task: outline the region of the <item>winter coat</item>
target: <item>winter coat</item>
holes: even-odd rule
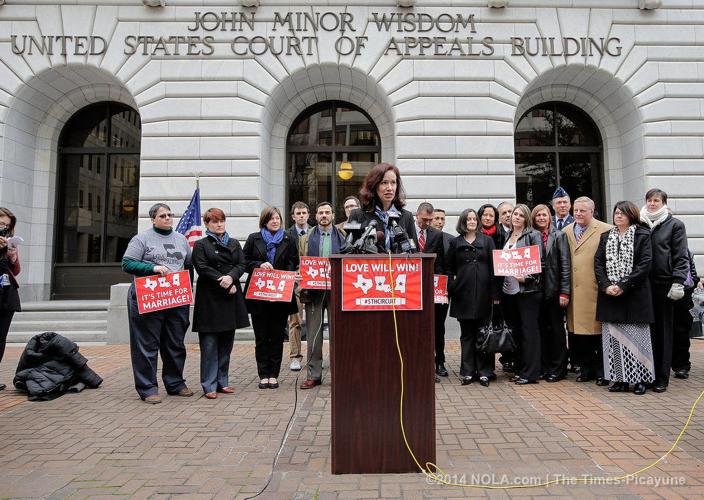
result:
[[[652,253],[649,230],[643,227],[637,227],[634,237],[634,244],[633,267],[631,273],[616,283],[611,283],[608,278],[606,263],[606,247],[609,231],[602,234],[595,257],[595,273],[598,284],[598,293],[596,311],[596,319],[601,322],[633,324],[648,324],[654,322],[654,315],[649,275],[652,262]],[[618,296],[606,295],[605,290],[613,284],[617,285],[625,292]]]
[[[544,298],[547,300],[558,298],[560,294],[569,295],[571,292],[571,263],[569,247],[567,236],[564,232],[551,228],[548,237],[543,266],[543,278]]]
[[[683,284],[688,276],[689,264],[686,229],[683,223],[670,215],[664,221],[651,230],[652,256],[651,281],[656,284],[669,286],[673,283]]]
[[[258,231],[249,235],[243,249],[248,276],[246,286],[248,288],[251,280],[253,269],[261,267],[262,263],[267,262],[266,244],[260,232]],[[299,261],[297,243],[286,233],[277,247],[273,265],[274,269],[286,271],[294,271],[298,269]],[[247,310],[251,314],[277,314],[290,315],[298,312],[298,307],[294,295],[289,303],[246,299]]]
[[[220,244],[211,235],[195,242],[192,254],[193,264],[199,276],[197,284],[193,320],[193,331],[210,333],[221,332],[232,332],[239,328],[249,327],[249,319],[239,278],[245,273],[245,260],[243,251],[239,242],[234,238],[230,237],[227,248]],[[233,278],[233,283],[229,289],[222,288],[217,280],[224,275],[228,275]],[[233,294],[228,293],[233,287],[237,291]]]
[[[572,289],[567,313],[568,317],[568,331],[580,335],[601,335],[601,324],[596,319],[596,304],[598,287],[594,271],[594,257],[598,248],[601,234],[610,230],[612,226],[592,218],[591,224],[586,228],[578,244],[574,235],[574,223],[568,226],[562,230],[567,236],[570,250],[572,269]]]
[[[478,232],[473,243],[468,243],[463,236],[458,236],[451,241],[448,252],[446,263],[446,268],[449,274],[455,278],[448,279],[448,293],[451,299],[450,316],[459,319],[481,319],[488,318],[491,312],[492,300],[498,299],[498,283],[493,274],[493,257],[494,244],[492,238]]]
[[[7,257],[8,246],[4,246],[0,251],[0,276],[4,274],[8,276],[10,283],[8,286],[0,287],[0,310],[19,312],[21,309],[20,299],[18,291],[19,286],[16,277],[20,272],[20,265],[19,258],[12,264]]]
[[[60,396],[69,391],[78,392],[85,387],[96,388],[102,383],[102,378],[88,367],[86,358],[80,354],[77,344],[54,332],[46,332],[35,336],[29,341],[19,361],[13,383],[17,390],[28,393],[28,399],[32,401],[39,401],[50,400]]]

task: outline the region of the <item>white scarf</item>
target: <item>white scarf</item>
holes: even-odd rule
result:
[[[645,224],[652,230],[654,228],[658,225],[666,220],[669,214],[669,210],[667,205],[663,205],[658,211],[652,213],[647,211],[647,207],[645,206],[642,207],[640,213],[640,220]]]
[[[610,282],[614,284],[620,281],[631,273],[633,267],[634,249],[634,236],[637,225],[631,225],[626,231],[623,236],[620,236],[618,228],[614,226],[610,231],[607,239],[606,248],[606,264],[607,276]]]

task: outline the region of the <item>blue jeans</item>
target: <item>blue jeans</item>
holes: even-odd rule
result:
[[[229,379],[228,374],[229,370],[230,358],[233,347],[235,331],[231,332],[199,332],[199,342],[201,354],[200,363],[200,377],[202,388],[205,393],[215,392],[218,390],[229,386]]]

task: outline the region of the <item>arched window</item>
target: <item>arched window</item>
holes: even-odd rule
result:
[[[556,186],[562,186],[573,200],[580,196],[587,196],[593,199],[598,210],[603,211],[603,206],[602,143],[599,131],[593,121],[580,109],[570,104],[559,102],[547,102],[533,108],[523,115],[516,128],[515,135],[516,191],[517,202],[526,204],[531,207],[541,203],[549,203]]]
[[[309,205],[313,214],[316,204],[322,201],[330,201],[335,209],[335,218],[337,222],[345,220],[344,210],[342,206],[344,198],[350,195],[357,195],[362,181],[371,168],[380,161],[381,144],[379,133],[371,119],[363,110],[349,103],[338,101],[325,101],[309,108],[298,116],[289,131],[287,141],[287,208],[296,201],[303,201]]]
[[[109,298],[109,285],[126,280],[119,264],[128,242],[137,231],[138,213],[139,161],[141,134],[141,121],[138,112],[128,106],[113,102],[102,102],[85,107],[70,118],[62,131],[59,141],[59,161],[56,232],[54,252],[54,278],[52,282],[52,299]]]

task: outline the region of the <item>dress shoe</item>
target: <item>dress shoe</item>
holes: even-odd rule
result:
[[[473,379],[473,377],[469,376],[462,376],[460,377],[461,383],[461,385],[468,385],[472,383]]]
[[[642,395],[645,394],[646,390],[646,385],[643,383],[638,383],[634,385],[634,394],[638,395]]]
[[[537,384],[539,382],[537,381],[533,381],[520,377],[519,379],[515,381],[515,384],[518,385]]]
[[[301,362],[299,358],[293,358],[290,363],[289,367],[291,371],[300,371],[302,367]]]
[[[628,392],[629,388],[628,384],[624,382],[614,382],[607,390],[610,392]]]
[[[490,384],[489,379],[487,376],[482,376],[479,378],[479,382],[481,386],[485,387],[489,387]]]
[[[261,379],[258,385],[258,388],[261,389],[267,389],[269,388],[269,384],[268,379]]]
[[[236,391],[232,388],[233,387],[227,386],[219,389],[217,392],[228,394],[232,394]]]
[[[608,386],[610,382],[603,377],[597,377],[596,381],[596,385],[599,386]]]
[[[277,389],[279,386],[278,382],[276,378],[270,378],[269,381],[268,387],[271,389]]]
[[[556,375],[550,374],[545,377],[545,381],[549,383],[554,383],[558,381],[558,377]]]
[[[300,389],[304,390],[313,388],[314,387],[321,385],[321,380],[307,379],[300,385]]]
[[[5,384],[1,384],[0,382],[0,391],[5,389],[6,387],[6,385]]]
[[[443,363],[440,363],[436,365],[436,374],[440,376],[445,377],[449,376],[449,374],[445,367]]]
[[[587,382],[593,380],[593,377],[590,377],[589,375],[582,373],[581,373],[577,376],[576,381],[577,382]]]
[[[148,396],[142,398],[142,399],[145,403],[152,404],[158,404],[162,402],[161,397],[158,395],[150,395]]]
[[[205,393],[205,397],[208,399],[217,399],[217,397],[218,397],[216,392],[208,392],[210,393]]]
[[[509,378],[510,383],[511,382],[515,382],[521,378],[519,375],[515,375]]]
[[[658,383],[654,385],[653,384],[652,391],[658,393],[662,393],[667,391],[667,385],[660,383]]]
[[[687,369],[681,369],[676,371],[675,370],[674,376],[675,378],[680,379],[688,379],[689,375],[689,370]]]
[[[184,397],[190,397],[194,395],[194,392],[187,387],[183,387],[182,389],[177,392],[169,392],[168,394],[170,395]]]

